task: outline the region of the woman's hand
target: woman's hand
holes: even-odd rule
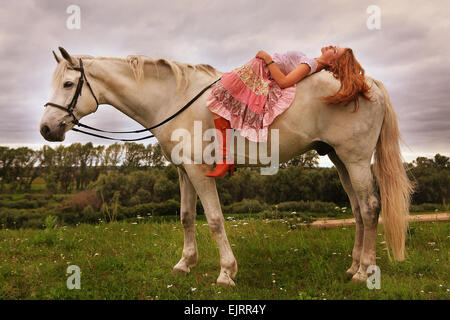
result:
[[[271,60],[272,62],[272,60],[271,56],[266,52],[261,50],[256,54],[256,58],[259,58],[264,60],[266,64],[270,62]]]

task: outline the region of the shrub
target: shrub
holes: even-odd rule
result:
[[[77,211],[82,211],[85,207],[90,206],[98,211],[102,205],[102,201],[99,195],[96,191],[89,190],[85,190],[78,193],[70,197],[63,202],[63,206],[69,206],[72,210]]]
[[[72,211],[70,207],[65,207],[67,208],[62,208],[65,210],[61,210],[56,213],[56,217],[57,215],[61,222],[61,224],[74,225],[80,222],[80,214],[81,213]]]
[[[27,200],[50,200],[53,196],[50,194],[33,194],[27,193],[22,197]]]
[[[162,177],[155,182],[154,188],[154,192],[155,200],[158,201],[163,201],[171,199],[179,196],[179,185],[162,176]]]
[[[101,218],[102,217],[101,213],[95,210],[94,209],[92,206],[88,205],[83,210],[81,214],[81,222],[86,223],[94,223],[98,222]]]
[[[179,215],[180,205],[178,201],[172,199],[165,201],[166,202],[156,204],[153,210],[153,215],[156,216],[175,215]]]
[[[110,222],[112,221],[116,221],[117,217],[118,217],[120,204],[119,205],[120,192],[116,191],[113,196],[111,200],[111,204],[110,206],[106,203],[104,201],[101,207],[101,212],[106,221]]]
[[[446,207],[441,204],[423,203],[425,204],[415,205],[411,205],[410,208],[410,212],[426,212],[443,211],[448,210]]]
[[[277,209],[279,211],[283,211],[290,212],[294,211],[305,212],[332,213],[336,213],[336,204],[331,202],[309,201],[290,201],[288,202],[283,202],[273,206],[272,207],[273,210]],[[346,209],[350,212],[352,210]]]
[[[148,170],[141,170],[135,171],[129,174],[125,174],[114,171],[110,171],[105,175],[101,175],[96,182],[90,184],[88,188],[95,190],[103,195],[105,202],[110,202],[115,192],[120,191],[120,205],[138,205],[137,198],[133,198],[133,203],[130,203],[132,198],[137,195],[141,204],[153,201],[154,187],[155,182],[160,180],[160,170]],[[168,188],[162,191],[167,199],[173,196]],[[164,189],[163,186],[159,186],[158,189]]]
[[[155,206],[155,203],[149,203],[145,204],[141,204],[131,207],[129,207],[119,206],[118,211],[118,220],[123,220],[123,219],[136,217],[137,215],[144,216],[153,215],[153,210]]]
[[[33,227],[43,228],[45,215],[42,209],[30,209],[26,210],[22,209],[12,209],[8,208],[0,211],[0,226],[4,228],[16,229],[33,225]],[[31,219],[34,223],[30,223]]]
[[[147,203],[151,201],[151,193],[148,191],[142,188],[141,188],[137,191],[136,196],[139,200],[139,203]]]
[[[141,200],[139,196],[136,195],[130,198],[132,199],[129,200],[129,204],[132,206],[135,206],[141,203]]]
[[[252,199],[245,199],[241,201],[224,207],[223,210],[224,213],[253,213],[260,212],[264,209],[266,205],[261,204],[258,200]]]
[[[45,228],[45,229],[50,230],[56,228],[57,222],[57,218],[55,216],[49,215],[45,218],[44,222]]]
[[[40,217],[31,217],[26,220],[25,219],[20,227],[21,228],[41,229],[43,229],[42,228],[45,222],[43,218],[44,217],[38,216]]]
[[[8,200],[4,200],[0,201],[0,207],[8,208],[23,209],[33,209],[38,208],[42,205],[42,201],[20,199],[22,200],[14,200],[16,201]]]
[[[70,198],[70,195],[62,194],[55,194],[54,193],[53,198],[56,202],[62,202],[62,201],[67,199]]]

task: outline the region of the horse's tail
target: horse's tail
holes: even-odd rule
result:
[[[392,105],[387,91],[384,86],[380,81],[374,80],[376,84],[382,91],[386,108],[383,123],[376,147],[374,159],[374,172],[376,176],[380,191],[381,203],[381,212],[384,225],[385,234],[387,245],[392,249],[395,260],[400,261],[404,260],[405,256],[405,242],[411,195],[414,190],[414,185],[408,178],[404,167],[400,150],[399,142],[401,138],[398,126],[397,116]]]

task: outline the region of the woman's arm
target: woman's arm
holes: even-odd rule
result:
[[[310,70],[309,65],[303,63],[298,65],[296,68],[287,75],[284,75],[275,63],[271,63],[272,59],[270,55],[263,51],[259,51],[256,57],[264,60],[266,64],[269,64],[268,68],[272,77],[281,88],[286,88],[291,86],[295,84],[301,80],[309,74]]]

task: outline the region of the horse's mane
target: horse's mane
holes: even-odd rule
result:
[[[140,55],[130,55],[125,59],[132,70],[135,77],[136,81],[140,81],[144,75],[144,68],[145,64],[152,64],[156,67],[157,77],[159,77],[159,67],[166,66],[170,68],[175,77],[177,85],[177,90],[179,90],[183,81],[184,83],[183,91],[187,89],[189,85],[189,70],[196,71],[201,71],[207,73],[208,75],[215,76],[217,75],[217,70],[210,65],[206,64],[195,64],[183,63],[176,61],[172,61],[165,59],[152,59],[146,56]]]
[[[111,57],[95,57],[87,55],[74,55],[73,58],[78,59],[80,58],[87,62],[90,60],[116,60],[126,62],[132,71],[136,81],[139,82],[144,78],[144,68],[145,64],[151,64],[155,66],[157,72],[156,76],[159,77],[159,67],[168,67],[174,75],[176,80],[176,91],[180,90],[182,82],[184,84],[183,91],[187,89],[189,85],[189,70],[196,71],[201,71],[211,76],[217,76],[218,72],[215,68],[208,64],[192,64],[175,61],[171,61],[166,59],[155,59],[142,55],[130,55],[125,58]],[[54,86],[56,80],[62,78],[65,72],[70,66],[68,62],[64,58],[55,70],[53,77],[52,85]]]

